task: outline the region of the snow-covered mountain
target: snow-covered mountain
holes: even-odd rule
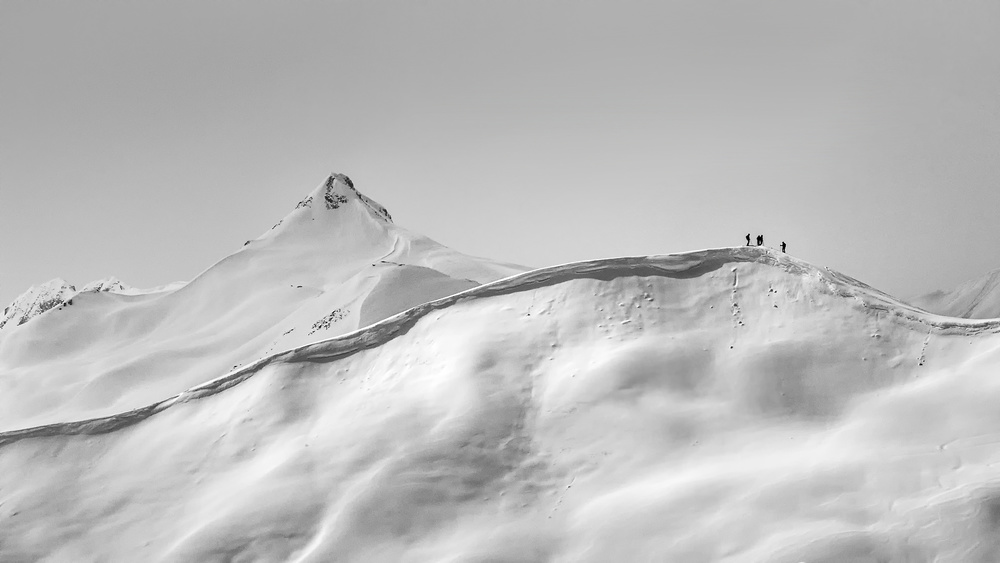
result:
[[[106,415],[135,408],[176,393],[268,355],[359,328],[423,302],[517,273],[525,268],[464,255],[393,224],[385,208],[357,191],[346,176],[334,173],[273,228],[188,282],[146,291],[129,288],[114,278],[95,282],[79,291],[61,279],[31,289],[9,306],[0,331],[0,430]]]
[[[78,363],[97,363],[134,330],[148,338],[129,340],[131,356],[157,376],[132,371],[125,410],[67,399],[47,411],[50,424],[0,431],[0,561],[431,561],[926,562],[1000,561],[1000,383],[1000,320],[959,319],[926,313],[851,278],[766,248],[742,247],[575,263],[504,276],[510,268],[459,255],[393,226],[380,206],[357,196],[345,179],[334,177],[270,232],[176,291],[161,296],[84,293],[60,311],[48,311],[3,336],[4,370],[18,365],[13,351],[44,381],[45,335],[64,340]],[[253,332],[243,365],[196,379],[196,366],[208,366]],[[167,392],[156,378],[182,384],[161,362],[190,366],[187,388]],[[286,326],[295,330],[265,353]],[[112,299],[125,313],[96,303]],[[102,381],[96,366],[87,386]],[[32,397],[23,387],[3,391]]]
[[[968,281],[949,291],[940,290],[908,300],[913,304],[926,310],[943,315],[967,318],[985,319],[992,318],[1000,318],[1000,269],[995,269],[979,278]]]
[[[58,308],[68,304],[77,292],[76,288],[61,278],[57,278],[30,288],[19,296],[10,304],[4,308],[3,315],[0,319],[0,330],[9,325],[14,326],[20,326],[37,316],[54,308]]]
[[[79,290],[73,285],[60,278],[57,278],[30,288],[19,296],[4,309],[3,315],[0,319],[0,331],[10,323],[10,327],[22,325],[37,316],[51,309],[61,310],[63,306],[72,306],[72,299],[80,293],[114,293],[124,295],[135,295],[175,290],[183,286],[184,282],[177,282],[160,287],[148,289],[139,289],[128,286],[113,276],[105,279],[92,281]]]

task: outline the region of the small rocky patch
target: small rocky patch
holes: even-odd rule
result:
[[[325,330],[329,329],[331,325],[345,318],[350,312],[349,310],[345,309],[337,308],[327,315],[317,321],[312,326],[312,330],[307,334],[311,335],[320,330]]]

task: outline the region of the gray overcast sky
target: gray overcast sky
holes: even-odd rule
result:
[[[671,252],[743,243],[746,232],[763,233],[770,245],[786,240],[791,253],[903,296],[951,286],[1000,266],[997,214],[1000,195],[1000,1],[540,2],[80,2],[0,0],[0,301],[6,303],[29,286],[59,276],[79,285],[112,274],[139,288],[190,278],[270,227],[332,170],[349,174],[360,190],[387,206],[398,223],[464,252],[537,266],[588,258]]]

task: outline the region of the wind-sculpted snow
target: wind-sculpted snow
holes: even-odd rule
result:
[[[103,419],[47,426],[0,434],[0,560],[289,561],[530,561],[923,562],[996,561],[1000,555],[1000,385],[994,377],[1000,356],[999,323],[931,316],[848,278],[765,249],[739,247],[677,255],[582,262],[524,273],[419,305],[366,328],[267,357],[151,406]]]

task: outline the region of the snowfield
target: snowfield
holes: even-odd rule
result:
[[[943,317],[914,308],[846,276],[766,248],[742,247],[576,263],[518,273],[515,267],[469,258],[401,230],[342,179],[334,177],[336,208],[326,209],[326,185],[280,226],[177,291],[137,296],[90,293],[0,335],[4,428],[0,446],[0,561],[446,561],[450,562],[625,561],[816,563],[855,562],[987,562],[1000,561],[1000,321]],[[132,348],[119,353],[150,372],[128,371],[85,402],[78,395],[101,379],[120,338]],[[334,227],[315,225],[347,207],[357,212]],[[303,335],[323,319],[346,328]],[[283,286],[301,279],[309,298]],[[290,326],[297,337],[271,342]],[[87,369],[58,371],[66,362]]]

